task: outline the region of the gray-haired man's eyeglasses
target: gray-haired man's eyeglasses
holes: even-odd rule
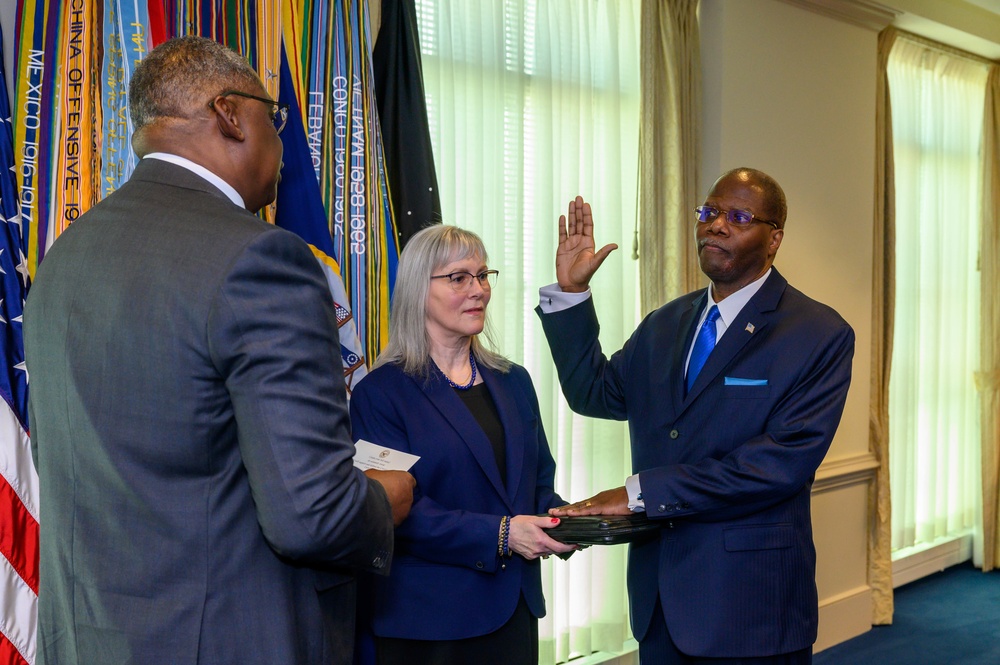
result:
[[[265,103],[274,107],[271,114],[271,119],[278,134],[282,131],[287,121],[289,110],[289,105],[282,103],[263,97],[257,96],[238,90],[228,90],[218,95],[223,97],[233,95],[255,100]],[[209,103],[210,107],[214,103],[214,99]]]

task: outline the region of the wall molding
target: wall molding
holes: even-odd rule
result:
[[[829,17],[878,32],[891,24],[901,12],[880,3],[869,0],[781,0],[784,2]]]
[[[824,461],[817,471],[812,491],[815,494],[834,490],[849,486],[861,484],[868,484],[874,481],[875,473],[878,468],[879,464],[873,453],[866,453]]]

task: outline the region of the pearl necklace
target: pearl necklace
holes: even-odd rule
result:
[[[474,354],[470,351],[469,357],[471,369],[471,377],[468,383],[464,385],[455,384],[444,372],[439,369],[447,382],[453,388],[461,390],[467,390],[471,388],[476,380],[477,372],[477,366],[475,361]]]

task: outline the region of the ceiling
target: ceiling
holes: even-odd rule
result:
[[[1000,61],[1000,0],[880,0],[896,14],[891,25],[972,53],[988,59]]]
[[[878,31],[890,25],[940,43],[992,60],[1000,62],[1000,0],[782,0],[807,9]]]

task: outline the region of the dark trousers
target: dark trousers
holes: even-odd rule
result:
[[[659,598],[656,605],[649,629],[645,637],[639,644],[640,665],[812,665],[812,647],[790,653],[763,657],[733,658],[706,658],[689,656],[681,652],[674,643],[667,629]]]
[[[376,660],[379,665],[538,665],[538,620],[531,613],[522,595],[511,619],[496,631],[485,635],[458,640],[437,641],[375,637]]]

